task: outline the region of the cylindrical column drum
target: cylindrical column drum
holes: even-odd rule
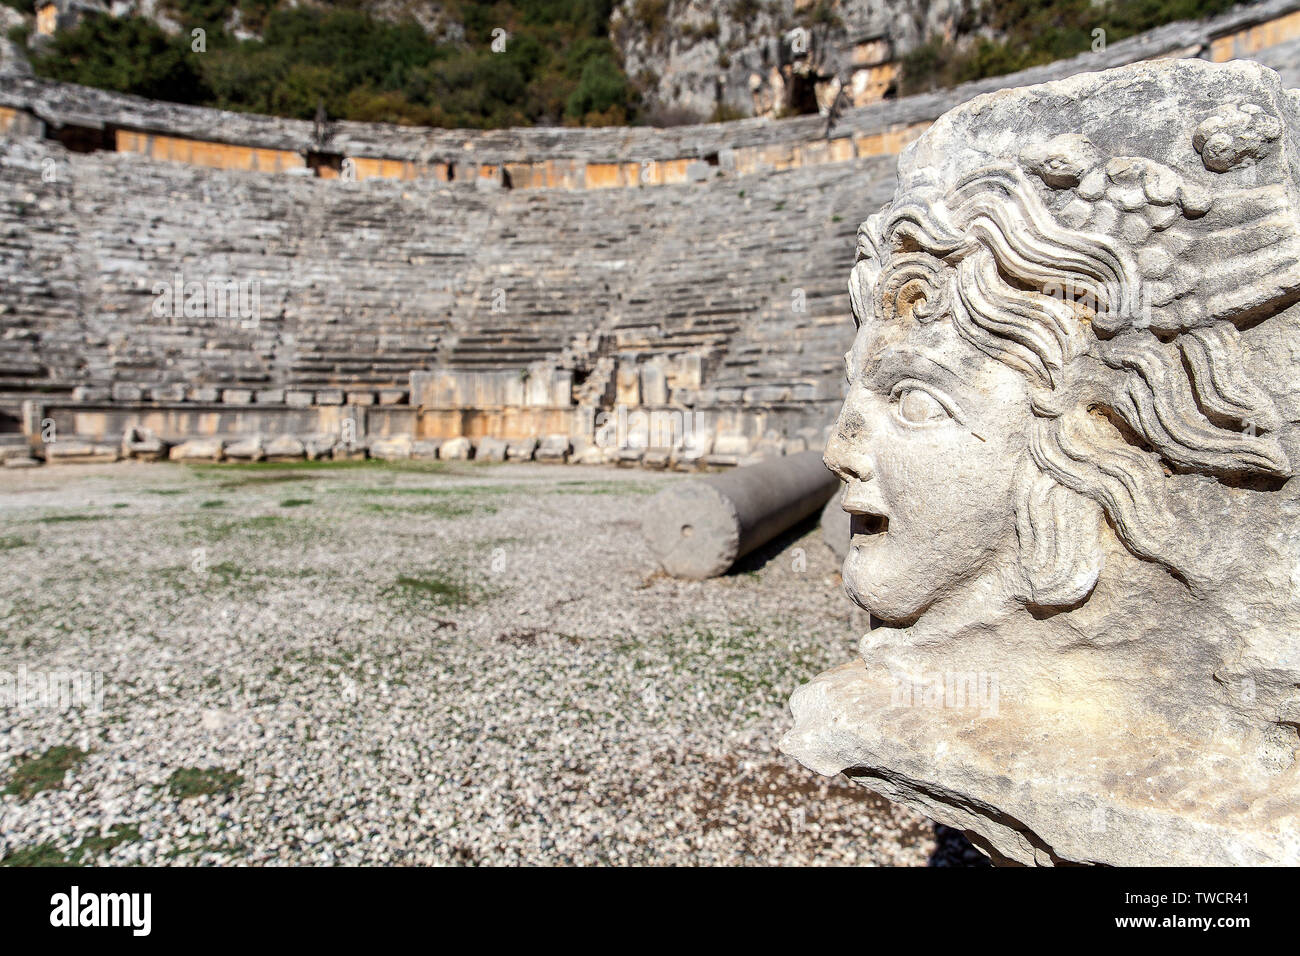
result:
[[[839,479],[823,465],[821,451],[809,451],[673,485],[651,499],[643,516],[642,532],[652,552],[670,575],[685,578],[700,579],[723,574],[736,560],[816,512],[839,487]]]

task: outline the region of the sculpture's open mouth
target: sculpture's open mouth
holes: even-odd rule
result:
[[[850,514],[850,521],[851,534],[855,537],[861,535],[877,535],[887,533],[889,521],[885,515],[875,514]]]

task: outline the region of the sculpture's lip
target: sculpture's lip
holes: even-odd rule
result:
[[[877,536],[887,533],[889,521],[887,515],[874,513],[850,513],[850,527],[852,539]]]
[[[876,483],[871,481],[850,481],[841,500],[841,508],[850,515],[854,533],[879,533],[886,529],[888,522],[888,514]]]
[[[850,485],[843,496],[842,509],[850,515],[851,543],[860,543],[863,539],[885,534],[888,530],[889,518],[883,505],[879,500],[878,490],[872,483],[858,482]]]

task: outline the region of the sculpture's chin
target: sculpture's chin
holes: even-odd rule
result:
[[[923,579],[917,575],[909,574],[906,567],[891,559],[881,540],[859,543],[855,541],[842,567],[844,590],[851,600],[884,623],[912,623],[929,604],[930,590],[916,588]]]

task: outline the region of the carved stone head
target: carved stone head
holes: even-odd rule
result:
[[[887,685],[903,672],[961,667],[991,674],[1002,684],[1000,716],[983,715],[981,772],[999,774],[998,747],[1014,751],[1024,773],[1050,780],[1052,760],[1024,765],[1024,733],[1039,733],[1059,746],[1063,713],[1095,721],[1100,740],[1158,739],[1194,724],[1231,729],[1231,799],[1283,783],[1288,813],[1295,814],[1300,672],[1300,556],[1295,488],[1288,482],[1300,461],[1295,423],[1300,420],[1300,99],[1257,63],[1154,62],[980,97],[942,116],[901,158],[895,199],[861,226],[850,288],[857,334],[846,360],[850,388],[825,456],[844,482],[855,535],[843,571],[847,593],[884,625],[867,636],[853,679]],[[877,745],[825,751],[831,673],[795,698],[800,724],[785,747],[816,768],[900,775]],[[862,687],[834,704],[885,737],[930,749],[969,715],[865,714]],[[1045,857],[1128,860],[1114,827],[1090,857],[1087,838],[1049,841]],[[909,801],[979,834],[995,852],[1020,859],[1023,843],[936,809],[913,796]],[[1045,829],[1070,827],[1058,799],[1046,816]],[[998,790],[969,782],[969,797],[996,805]],[[910,791],[878,780],[870,785],[902,800]],[[1136,764],[1117,754],[1111,772],[1132,773]],[[1117,806],[1106,793],[1089,793],[1092,806]],[[1281,855],[1298,853],[1300,835],[1291,834]],[[1105,791],[1099,769],[1086,786]],[[1185,770],[1153,759],[1177,778]]]

